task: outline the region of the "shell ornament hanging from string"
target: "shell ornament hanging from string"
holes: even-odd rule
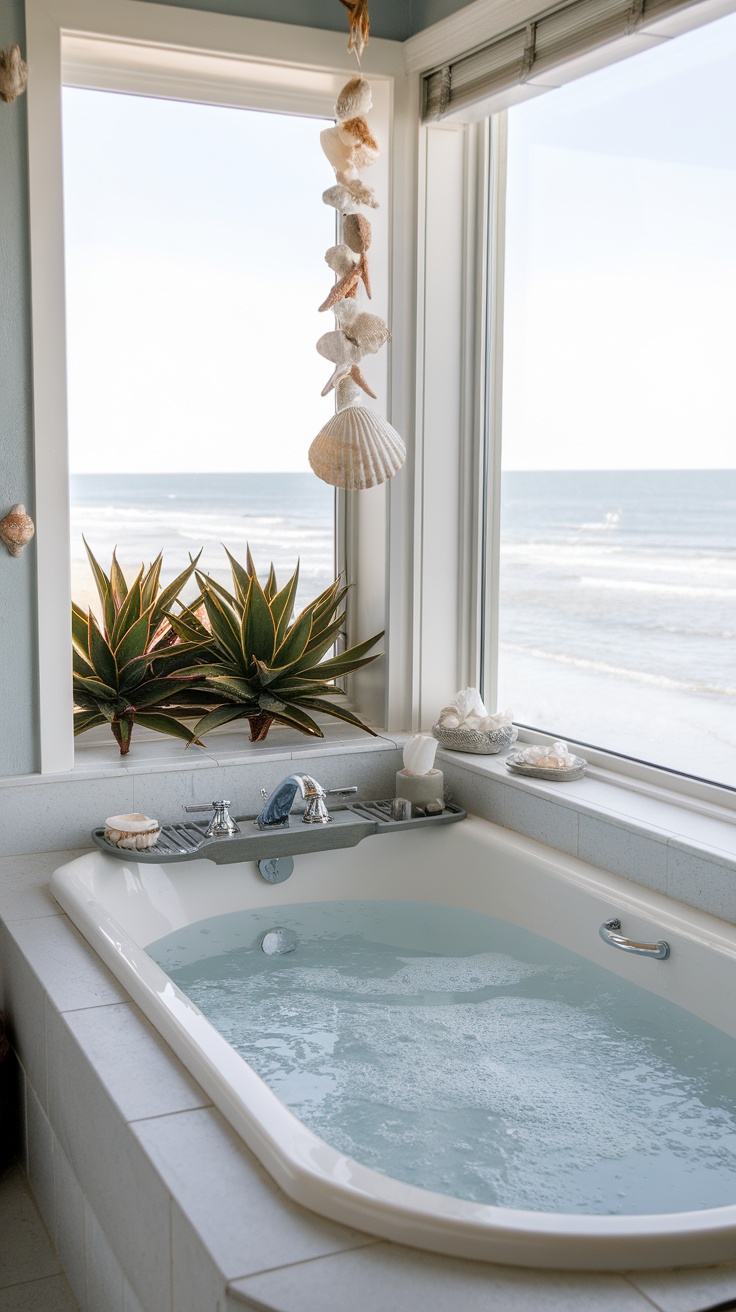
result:
[[[316,476],[335,487],[360,490],[381,484],[398,472],[407,457],[403,439],[387,421],[361,403],[365,396],[376,398],[360,368],[365,356],[377,353],[392,336],[384,320],[364,307],[372,296],[368,257],[372,232],[371,222],[362,211],[379,208],[375,192],[360,175],[378,159],[380,149],[366,118],[372,107],[372,90],[361,71],[342,88],[335,107],[336,125],[323,131],[320,138],[324,154],[335,172],[336,184],[323,192],[323,201],[338,212],[342,239],[325,253],[325,260],[336,280],[319,309],[335,313],[335,329],[324,334],[317,343],[317,351],[335,367],[321,394],[336,392],[337,410],[310,445],[309,462]],[[358,62],[369,37],[368,0],[340,0],[350,13],[350,37],[348,49],[355,52]]]

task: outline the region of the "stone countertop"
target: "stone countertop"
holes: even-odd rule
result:
[[[202,1312],[203,1307],[231,1312],[246,1305],[269,1312],[343,1312],[347,1301],[361,1308],[470,1312],[634,1312],[697,1312],[736,1294],[736,1265],[670,1272],[582,1273],[535,1271],[448,1258],[392,1244],[327,1221],[289,1201],[209,1101],[56,904],[47,887],[51,872],[87,849],[0,859],[0,936],[3,1006],[37,1114],[46,1119],[58,1156],[68,1159],[130,1285],[131,1297],[144,1312]],[[30,1171],[37,1196],[50,1172]],[[170,1264],[162,1261],[161,1245],[170,1247]],[[42,1214],[54,1201],[39,1199]]]

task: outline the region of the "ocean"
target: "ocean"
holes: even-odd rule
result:
[[[511,707],[518,722],[736,787],[736,471],[512,472],[504,473],[500,591],[500,650],[499,707]],[[202,566],[220,582],[230,582],[223,543],[241,560],[249,543],[259,573],[265,578],[271,559],[282,582],[301,558],[300,606],[334,579],[334,494],[310,473],[79,475],[72,479],[72,562],[74,598],[87,605],[95,599],[81,534],[107,569],[114,546],[126,573],[164,550],[164,578],[172,578],[202,546]]]
[[[736,787],[736,470],[718,471],[510,472],[503,474],[500,597],[500,704],[512,707],[518,722]]]
[[[244,564],[248,543],[260,577],[265,581],[272,561],[280,584],[284,584],[301,559],[297,605],[301,607],[334,581],[334,490],[310,473],[190,473],[182,474],[79,474],[71,478],[71,525],[72,595],[84,604],[96,604],[96,595],[82,539],[83,534],[94,554],[107,571],[114,547],[126,575],[153,560],[160,550],[164,550],[163,582],[170,581],[187,566],[190,556],[203,548],[200,567],[224,585],[232,587],[230,570],[223,545]]]

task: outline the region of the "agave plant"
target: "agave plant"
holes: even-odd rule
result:
[[[180,639],[167,615],[196,569],[198,557],[167,587],[160,589],[161,553],[145,573],[143,566],[129,587],[114,552],[109,576],[103,570],[84,541],[100,600],[102,616],[101,625],[92,610],[85,612],[72,601],[74,728],[75,735],[108,722],[123,755],[128,753],[134,723],[187,741],[198,742],[196,734],[181,722],[179,716],[200,717],[214,702],[189,668],[205,642],[199,639]]]
[[[198,663],[181,673],[199,674],[220,705],[206,713],[194,728],[197,736],[238,718],[249,720],[251,742],[264,739],[274,720],[316,737],[325,736],[309,712],[324,712],[374,734],[372,730],[343,705],[336,705],[333,699],[344,695],[335,680],[370,663],[378,656],[367,654],[380,638],[382,632],[342,653],[325,659],[343,626],[345,615],[341,607],[348,590],[338,579],[292,619],[300,566],[282,588],[278,587],[273,564],[264,588],[259,582],[249,549],[245,568],[228,552],[235,594],[207,576],[197,573],[201,594],[195,603],[179,616],[168,616],[182,643],[199,646]]]

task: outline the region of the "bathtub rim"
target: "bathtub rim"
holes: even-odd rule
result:
[[[409,1246],[463,1258],[542,1269],[614,1271],[702,1265],[732,1260],[736,1245],[736,1205],[686,1212],[609,1216],[527,1211],[476,1203],[436,1193],[396,1180],[357,1163],[318,1138],[287,1108],[128,933],[91,894],[89,874],[99,859],[117,866],[115,858],[92,852],[58,867],[51,879],[51,891],[66,913],[283,1191],[296,1203],[334,1221]],[[494,830],[494,841],[531,858],[568,883],[584,885],[593,895],[610,898],[612,884],[619,904],[656,916],[664,929],[689,937],[727,955],[736,966],[736,927],[584,863],[484,820],[474,820],[485,830]],[[181,1015],[196,1018],[197,1038],[182,1022]],[[250,1109],[237,1093],[242,1084],[252,1101]],[[226,1080],[218,1073],[217,1064],[229,1074]]]

